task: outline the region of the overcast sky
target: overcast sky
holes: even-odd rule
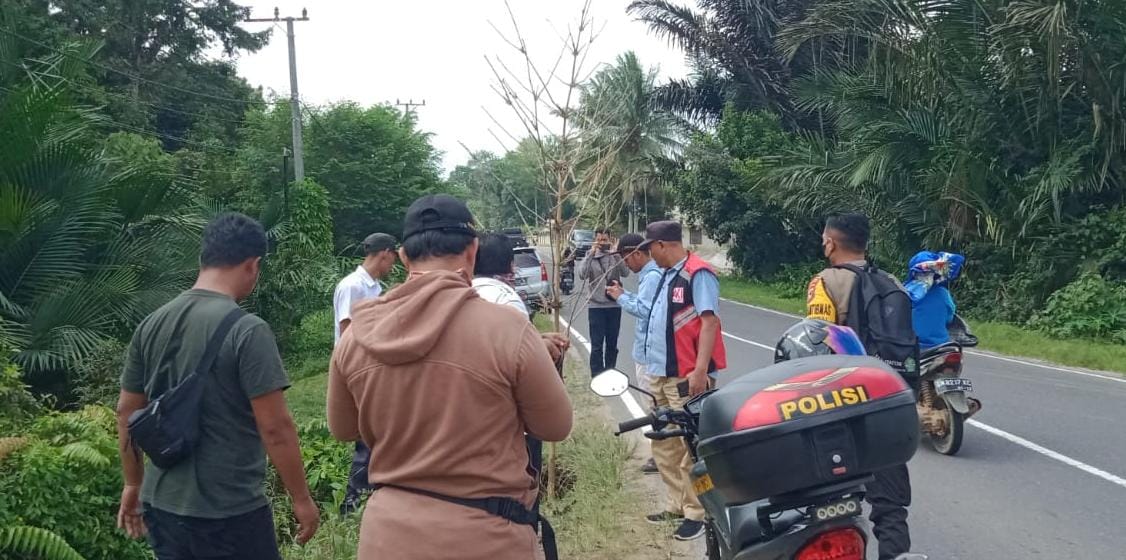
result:
[[[515,63],[514,52],[501,41],[490,22],[507,33],[512,29],[502,0],[243,0],[254,9],[252,17],[272,17],[274,6],[280,7],[281,15],[299,16],[302,7],[308,7],[310,21],[295,23],[300,96],[309,104],[353,100],[366,105],[424,99],[427,106],[416,108],[421,128],[433,134],[433,144],[444,153],[443,166],[447,171],[469,159],[460,142],[473,149],[503,150],[488,130],[497,128],[483,110],[508,120],[504,125],[514,132],[520,127],[490,87],[492,76],[484,57],[500,55]],[[660,67],[662,79],[683,76],[685,69],[683,55],[664,41],[649,34],[644,24],[634,21],[624,10],[631,0],[593,0],[592,17],[602,31],[591,49],[588,65],[610,63],[623,51],[634,50],[644,65]],[[583,0],[509,0],[535,60],[547,68],[556,59],[561,42],[558,35],[579,17]],[[238,60],[239,72],[252,83],[286,97],[289,92],[286,40],[283,21],[265,49]],[[252,31],[271,27],[270,23],[243,24]]]

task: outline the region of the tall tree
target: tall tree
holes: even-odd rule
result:
[[[588,141],[609,147],[613,163],[612,182],[616,187],[610,195],[614,202],[603,218],[605,224],[618,220],[617,210],[624,205],[629,217],[628,229],[636,232],[641,201],[651,194],[657,199],[671,170],[676,168],[676,160],[688,127],[679,118],[655,103],[657,69],[644,67],[634,52],[630,51],[619,55],[614,65],[602,69],[582,88],[580,122]]]
[[[42,55],[56,51],[67,42],[80,39],[102,47],[82,60],[91,67],[100,88],[82,87],[77,93],[82,100],[106,107],[114,129],[151,132],[169,149],[179,149],[207,135],[191,133],[199,127],[212,134],[220,132],[225,143],[232,144],[236,127],[248,108],[262,103],[260,93],[238,77],[231,61],[212,59],[207,53],[217,45],[228,59],[241,52],[255,52],[266,44],[271,32],[250,32],[238,26],[250,10],[232,0],[209,0],[189,3],[182,0],[107,0],[95,3],[84,0],[11,0],[5,3],[11,20],[6,24],[0,21],[0,31],[19,40]]]
[[[328,191],[336,248],[341,249],[356,244],[370,233],[380,231],[394,234],[401,230],[401,217],[408,205],[417,197],[444,188],[438,173],[438,155],[430,142],[428,134],[418,130],[414,120],[389,107],[382,106],[364,107],[354,103],[342,103],[322,108],[307,107],[305,146],[306,175]],[[244,141],[239,149],[239,168],[245,170],[252,187],[237,196],[247,208],[260,208],[269,199],[285,193],[283,187],[290,177],[289,172],[282,169],[283,150],[289,146],[290,112],[288,103],[280,103],[268,110],[251,112],[241,133]]]

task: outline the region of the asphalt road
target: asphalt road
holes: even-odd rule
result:
[[[1126,508],[1126,379],[1102,376],[1097,373],[1050,367],[1029,361],[976,353],[965,356],[964,376],[975,381],[975,395],[984,405],[967,430],[962,451],[955,457],[941,456],[923,444],[910,463],[914,497],[909,520],[915,551],[930,555],[931,560],[1126,559],[1126,540],[1122,510]],[[720,375],[720,384],[772,363],[772,348],[780,334],[797,319],[792,316],[723,300],[720,313],[728,355],[728,369]],[[633,319],[623,315],[618,368],[632,375]],[[563,317],[573,316],[572,328],[584,337],[588,334],[586,314],[582,309],[572,315],[567,309]],[[622,399],[607,400],[619,421],[632,417]],[[568,308],[582,304],[573,295]]]

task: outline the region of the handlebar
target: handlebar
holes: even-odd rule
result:
[[[618,425],[618,429],[615,435],[619,435],[623,433],[635,430],[652,424],[655,420],[654,414],[650,413],[648,415],[623,422]]]
[[[645,434],[646,438],[656,441],[660,441],[671,438],[678,437],[686,437],[689,433],[681,428],[676,430],[667,430],[653,431]]]

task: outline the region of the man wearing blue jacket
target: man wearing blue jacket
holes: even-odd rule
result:
[[[646,375],[645,342],[651,305],[660,287],[663,271],[651,257],[647,248],[639,248],[644,241],[643,236],[635,233],[627,233],[619,240],[617,253],[624,261],[629,270],[638,275],[639,281],[638,293],[634,294],[625,290],[620,283],[615,283],[606,289],[607,296],[616,301],[622,309],[636,318],[632,356],[635,363],[636,381],[640,386],[647,386],[648,382],[642,383]],[[655,461],[651,458],[642,466],[642,471],[647,474],[657,474],[658,470]]]

